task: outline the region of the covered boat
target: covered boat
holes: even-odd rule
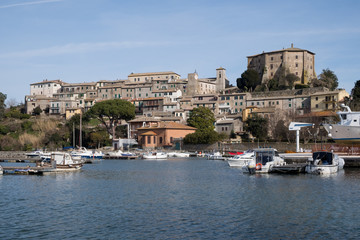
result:
[[[259,149],[254,149],[254,156],[250,162],[242,167],[243,172],[246,173],[267,173],[271,172],[273,167],[276,166],[282,166],[286,164],[286,163],[282,157],[280,157],[276,149],[272,148],[257,148]]]
[[[69,153],[59,152],[52,152],[51,155],[50,160],[44,160],[38,163],[37,162],[37,167],[49,167],[53,168],[53,171],[69,171],[80,170],[83,164],[81,160],[74,159]]]
[[[332,152],[324,151],[320,151],[318,152],[314,152],[312,158],[308,158],[308,163],[305,169],[306,173],[324,174],[328,174],[335,173],[344,168],[345,160]]]

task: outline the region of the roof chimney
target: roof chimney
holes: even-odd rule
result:
[[[293,43],[291,43],[291,48],[293,48]]]

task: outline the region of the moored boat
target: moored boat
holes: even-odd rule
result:
[[[243,172],[246,173],[269,173],[271,172],[273,167],[276,166],[282,166],[286,164],[286,163],[282,157],[280,157],[276,149],[272,148],[257,148],[259,149],[254,149],[254,157],[247,164],[242,167]]]
[[[336,154],[332,152],[322,151],[318,151],[320,152],[314,152],[312,158],[310,158],[309,157],[307,166],[305,167],[305,171],[308,173],[323,174],[328,174],[335,173],[342,169],[343,169],[345,163],[344,159],[340,157]]]
[[[252,149],[241,154],[233,156],[233,157],[225,159],[230,167],[242,167],[248,164],[249,164],[250,161],[252,161],[255,155],[254,151]]]
[[[163,152],[152,152],[145,154],[143,156],[142,155],[143,159],[152,160],[163,160],[167,158],[167,154]]]
[[[49,170],[51,171],[73,171],[80,170],[83,164],[81,160],[77,160],[73,158],[72,157],[69,153],[58,152],[55,152],[51,153],[50,161],[48,160],[44,160],[38,163],[37,162],[37,167],[46,167],[53,168]]]
[[[87,158],[98,159],[102,159],[104,155],[102,152],[92,151],[88,150],[84,147],[82,147],[80,148],[75,150],[70,153],[72,157],[78,157],[86,159]]]

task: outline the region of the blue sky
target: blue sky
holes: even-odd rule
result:
[[[360,79],[360,49],[358,45],[360,41],[360,1],[308,0],[299,1],[285,0],[262,1],[208,0],[133,0],[129,1],[111,0],[0,0],[0,92],[7,94],[8,99],[15,100],[19,103],[24,101],[24,96],[30,93],[30,84],[46,79],[51,80],[60,79],[69,83],[124,79],[131,73],[169,71],[173,71],[186,78],[188,73],[197,71],[200,77],[215,77],[215,68],[222,67],[227,68],[227,75],[231,83],[236,85],[236,79],[246,70],[247,56],[289,47],[293,42],[295,47],[306,49],[315,53],[315,70],[318,75],[325,68],[331,69],[339,77],[339,86],[350,92],[355,82]]]

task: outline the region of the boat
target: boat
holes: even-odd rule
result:
[[[286,164],[285,160],[281,157],[279,155],[276,149],[272,148],[257,148],[259,149],[254,149],[254,157],[247,163],[249,164],[245,164],[242,168],[243,173],[251,173],[249,174],[258,173],[269,173],[271,172],[273,167],[276,166],[281,166],[286,165]]]
[[[346,110],[337,112],[337,114],[340,118],[340,122],[333,124],[329,124],[327,123],[322,125],[328,133],[328,136],[338,143],[360,143],[360,112],[352,112],[349,106],[343,104],[339,105]]]
[[[43,160],[37,163],[37,167],[51,168],[50,169],[49,171],[53,172],[62,171],[71,171],[80,170],[82,166],[83,165],[82,160],[77,160],[72,157],[69,153],[59,152],[53,152],[52,151],[50,160]]]
[[[152,152],[145,154],[143,156],[142,155],[143,159],[152,160],[163,160],[167,158],[169,156],[166,153],[162,152]]]
[[[3,175],[3,169],[1,165],[0,166],[0,175]]]
[[[136,154],[129,152],[124,152],[120,150],[116,150],[118,151],[114,151],[106,153],[105,156],[109,158],[114,157],[114,158],[123,157],[132,156],[136,156]]]
[[[93,150],[93,151],[88,150],[84,147],[81,147],[75,150],[70,153],[72,157],[79,157],[85,159],[91,159],[89,158],[96,159],[102,159],[104,155],[102,152],[98,152]]]
[[[223,160],[225,159],[221,153],[219,152],[213,152],[215,153],[208,154],[206,155],[207,159],[212,160]]]
[[[190,153],[182,152],[170,152],[166,154],[168,155],[166,156],[170,157],[174,157],[185,158],[190,157]]]
[[[342,169],[343,169],[345,163],[344,159],[340,157],[336,154],[332,152],[326,151],[319,151],[313,153],[312,158],[308,158],[308,163],[305,168],[305,172],[307,173],[324,174],[328,174],[335,173]]]
[[[249,150],[241,154],[233,156],[233,157],[225,159],[230,167],[242,167],[248,164],[249,164],[250,161],[252,161],[255,155],[253,150]]]

